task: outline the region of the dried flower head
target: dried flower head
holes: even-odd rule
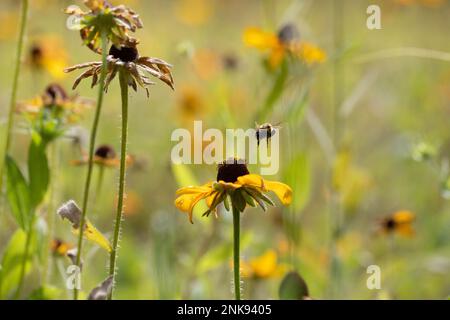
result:
[[[174,87],[173,77],[170,71],[171,65],[161,59],[148,57],[140,57],[139,54],[136,41],[130,41],[125,45],[117,47],[115,45],[111,46],[107,60],[107,76],[103,85],[106,92],[112,81],[120,70],[125,70],[128,76],[128,84],[137,92],[137,84],[146,90],[149,96],[148,86],[155,84],[145,73],[145,72],[159,79],[168,85],[173,89]],[[92,77],[92,87],[98,84],[99,77],[102,67],[102,61],[95,61],[81,64],[65,69],[65,72],[70,72],[79,69],[88,69],[81,74],[74,82],[73,89],[77,87],[81,80]]]
[[[137,13],[124,5],[114,6],[105,0],[85,0],[84,3],[90,10],[86,12],[75,6],[69,6],[64,13],[74,16],[78,18],[81,38],[87,47],[96,52],[101,54],[101,38],[103,32],[106,36],[114,45],[119,46],[126,42],[131,38],[127,32],[134,32],[139,28],[144,27]]]

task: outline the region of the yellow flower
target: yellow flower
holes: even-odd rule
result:
[[[326,55],[324,51],[318,47],[310,43],[301,41],[299,39],[299,34],[297,28],[292,24],[287,24],[280,29],[278,33],[268,32],[256,27],[250,27],[245,30],[243,36],[243,40],[246,45],[257,49],[264,52],[269,51],[268,63],[271,68],[276,68],[281,64],[287,55],[290,55],[302,61],[307,65],[311,65],[324,62],[326,59]]]
[[[52,253],[56,256],[61,257],[66,256],[68,251],[73,248],[73,245],[62,240],[58,238],[56,238],[52,240],[50,245]]]
[[[280,182],[266,180],[256,174],[250,174],[245,163],[241,160],[233,159],[229,159],[218,165],[218,171],[217,180],[209,182],[201,186],[191,186],[182,188],[177,191],[177,197],[175,201],[175,206],[180,210],[188,214],[190,222],[193,223],[193,209],[198,202],[205,199],[209,209],[202,215],[207,216],[212,212],[216,213],[217,206],[222,202],[228,211],[231,207],[240,212],[244,210],[247,204],[254,207],[258,204],[263,210],[267,209],[266,204],[275,205],[264,193],[271,191],[275,193],[283,205],[287,205],[291,203],[292,199],[292,189],[288,186]]]
[[[256,257],[252,259],[247,263],[242,263],[241,267],[242,273],[244,277],[250,277],[258,279],[263,279],[282,276],[287,269],[286,265],[278,263],[278,258],[277,254],[275,250],[268,250],[260,256]]]
[[[53,78],[59,79],[63,78],[65,75],[63,71],[68,63],[68,55],[65,49],[62,40],[55,36],[49,35],[35,39],[28,51],[28,55],[27,59],[30,66],[36,71],[44,70],[50,74]]]
[[[415,215],[411,212],[406,210],[402,210],[394,213],[391,216],[387,217],[381,221],[381,228],[383,232],[387,234],[396,233],[402,236],[407,237],[412,237],[415,233],[414,228],[413,230],[412,224],[415,219]]]
[[[62,135],[67,130],[68,125],[78,121],[81,117],[83,112],[93,104],[93,101],[76,95],[69,96],[63,88],[58,84],[54,83],[47,86],[42,95],[23,102],[18,103],[16,110],[19,113],[27,120],[31,128],[47,141],[50,141]]]
[[[191,122],[195,119],[198,119],[205,109],[205,104],[200,91],[197,87],[190,85],[186,85],[180,88],[180,94],[178,100],[179,113],[184,121]]]
[[[118,158],[116,153],[113,147],[109,145],[101,145],[95,150],[93,162],[94,163],[100,166],[107,167],[119,167],[120,163],[120,159]],[[88,156],[84,153],[82,160],[75,160],[71,161],[72,164],[78,166],[83,165],[87,165],[89,162]],[[128,166],[133,163],[133,159],[131,156],[127,155],[126,161]]]
[[[208,0],[177,0],[174,5],[174,10],[175,14],[180,21],[187,25],[195,26],[199,26],[203,25],[209,21],[213,13],[213,6],[212,1]]]

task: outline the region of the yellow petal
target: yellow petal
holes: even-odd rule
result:
[[[219,192],[215,191],[212,191],[206,199],[206,203],[209,209],[210,207],[211,209],[212,202],[213,204],[214,198],[217,196],[215,195],[219,196]]]
[[[273,191],[277,196],[283,205],[289,205],[292,201],[292,189],[287,185],[283,183],[274,181],[269,181],[265,180],[264,183],[265,184],[265,188],[269,191]]]
[[[247,175],[246,175],[239,177],[237,182],[242,185],[245,186],[249,186],[254,187],[260,189],[264,189],[264,179],[260,176],[256,174],[249,174]]]
[[[276,69],[281,63],[283,60],[285,55],[285,51],[284,47],[280,46],[279,46],[275,48],[274,48],[271,53],[269,59],[269,64],[272,69]]]
[[[255,276],[261,278],[265,278],[269,277],[274,276],[277,270],[277,253],[273,250],[268,250],[261,256],[254,259],[250,261],[250,265],[252,269]]]
[[[278,38],[274,33],[262,31],[260,28],[250,27],[245,30],[243,36],[243,41],[247,46],[256,48],[260,50],[264,50],[276,48],[279,44]]]
[[[415,234],[415,232],[411,224],[409,223],[405,223],[398,225],[395,230],[400,235],[406,237],[413,237]]]
[[[398,211],[393,214],[393,220],[394,220],[396,224],[409,223],[410,223],[415,219],[415,215],[411,212],[406,210],[400,210],[402,211]]]
[[[211,190],[212,182],[209,182],[201,186],[190,186],[181,188],[177,190],[176,194],[178,195],[189,194],[193,194],[206,192]]]
[[[84,237],[90,241],[91,241],[97,244],[101,247],[109,252],[111,252],[112,248],[109,242],[104,235],[95,228],[90,221],[86,221],[85,228],[83,234]],[[74,234],[79,234],[79,229],[73,229]]]
[[[207,189],[205,192],[187,193],[180,195],[175,201],[175,206],[180,210],[188,213],[190,222],[193,223],[193,218],[192,216],[193,210],[196,204],[201,200],[209,196],[211,192],[211,189]]]

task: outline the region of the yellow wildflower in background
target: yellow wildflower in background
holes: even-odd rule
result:
[[[57,79],[62,79],[65,75],[63,70],[68,65],[68,55],[64,47],[63,41],[58,36],[46,35],[48,36],[37,37],[32,43],[28,51],[27,62],[33,70],[40,71],[42,70],[48,72],[53,77]]]
[[[326,59],[326,53],[320,48],[308,42],[300,41],[299,33],[295,25],[291,24],[287,24],[281,28],[277,34],[269,31],[264,31],[257,27],[250,27],[245,30],[243,36],[243,40],[246,45],[257,49],[263,52],[269,52],[268,63],[271,68],[276,68],[281,64],[287,55],[293,56],[306,64],[310,66],[316,64],[324,62]]]
[[[404,237],[412,237],[415,233],[412,224],[415,219],[415,214],[410,211],[406,210],[400,210],[385,218],[381,222],[381,229],[383,233],[388,234],[392,234],[394,233]]]
[[[244,262],[241,265],[241,270],[244,277],[259,279],[264,279],[283,276],[287,269],[287,265],[280,264],[278,260],[278,256],[275,250],[270,249],[265,252],[260,256],[250,259],[248,263]]]

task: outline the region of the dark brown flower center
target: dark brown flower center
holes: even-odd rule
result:
[[[45,90],[44,94],[47,99],[48,97],[51,104],[55,104],[57,100],[62,99],[60,100],[65,100],[69,97],[68,96],[66,92],[60,85],[56,84],[50,84]]]
[[[36,63],[37,62],[42,58],[43,53],[42,48],[38,45],[36,44],[32,46],[30,50],[30,53],[32,61]]]
[[[299,39],[300,35],[298,29],[294,24],[290,23],[288,24],[287,24],[282,27],[281,28],[278,33],[278,38],[282,44],[289,44]]]
[[[396,227],[396,223],[394,219],[390,218],[389,218],[385,220],[384,224],[386,229],[388,230],[392,230]]]
[[[124,62],[131,62],[135,61],[138,57],[138,50],[134,47],[129,47],[123,46],[119,48],[118,48],[114,45],[110,47],[109,54],[110,56],[111,54],[114,58],[119,59]]]
[[[238,177],[243,176],[249,174],[245,161],[232,158],[219,164],[218,168],[217,181],[221,181],[233,183],[237,181]]]
[[[95,156],[100,158],[103,159],[114,159],[116,156],[116,154],[114,150],[111,146],[107,145],[102,145],[98,147],[95,152]]]

